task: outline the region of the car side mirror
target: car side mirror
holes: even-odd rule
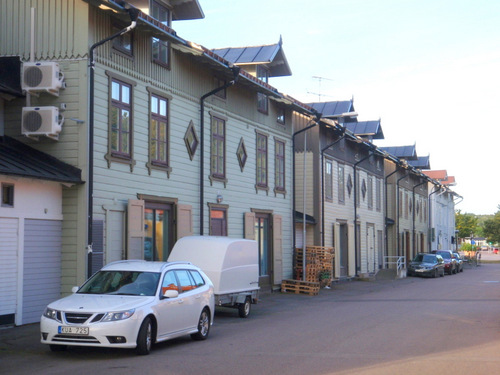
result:
[[[168,298],[174,298],[178,297],[179,293],[177,290],[168,289],[163,295],[163,297]]]
[[[71,290],[73,294],[77,292],[79,289],[79,287],[77,286],[73,286]]]

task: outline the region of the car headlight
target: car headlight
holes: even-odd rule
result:
[[[107,322],[123,320],[130,318],[134,313],[136,309],[132,309],[130,310],[119,312],[108,312],[101,321],[103,322]]]
[[[44,317],[61,322],[61,315],[59,311],[57,310],[52,309],[48,307],[47,307],[44,312],[43,315]]]

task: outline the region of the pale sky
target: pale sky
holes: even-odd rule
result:
[[[290,77],[271,78],[269,83],[280,91],[303,102],[345,100],[353,98],[359,121],[380,119],[386,140],[374,142],[379,146],[415,145],[419,156],[430,156],[431,169],[446,169],[449,176],[455,176],[457,185],[451,188],[465,199],[455,207],[463,212],[479,214],[494,214],[500,204],[500,176],[498,164],[500,148],[500,0],[255,0],[251,1],[227,0],[199,0],[206,19],[174,22],[173,27],[181,37],[209,48],[252,46],[277,43],[282,35],[283,48],[292,72]]]

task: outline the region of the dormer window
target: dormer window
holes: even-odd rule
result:
[[[168,42],[159,39],[154,37],[152,39],[152,55],[153,61],[162,65],[169,66],[170,58],[170,47]],[[170,10],[156,1],[151,1],[151,10],[150,15],[154,18],[159,21],[163,24],[170,27],[171,25],[171,15]]]

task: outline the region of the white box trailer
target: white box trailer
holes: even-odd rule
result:
[[[176,242],[169,256],[168,261],[188,261],[202,269],[205,274],[210,278],[214,286],[215,301],[217,306],[233,307],[238,308],[239,316],[244,318],[249,315],[252,303],[257,303],[259,288],[258,283],[259,279],[258,252],[257,242],[252,240],[214,236],[188,236],[180,239]]]

